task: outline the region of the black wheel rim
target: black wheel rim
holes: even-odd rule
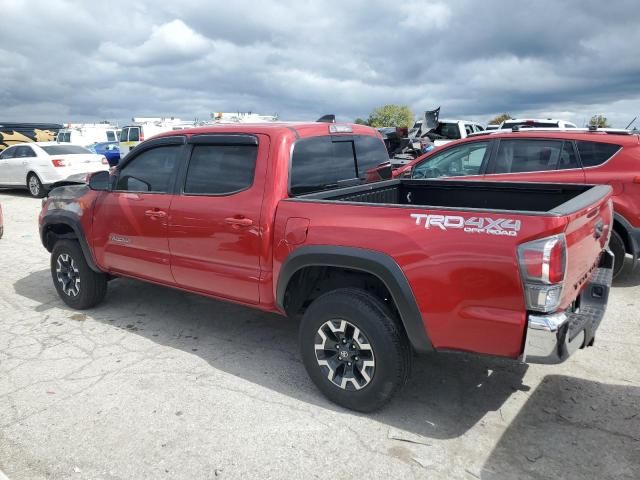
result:
[[[56,260],[56,276],[58,283],[59,283],[64,294],[70,297],[75,297],[79,294],[80,288],[80,274],[73,258],[69,254],[61,253]]]
[[[358,327],[343,319],[336,319],[325,322],[317,331],[315,342],[315,352],[317,363],[326,374],[329,381],[335,386],[344,390],[360,390],[370,384],[375,374],[375,359],[373,349],[365,334]]]

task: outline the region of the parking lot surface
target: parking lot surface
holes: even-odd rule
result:
[[[431,355],[417,359],[411,380],[388,407],[374,414],[358,414],[335,406],[322,397],[306,375],[298,353],[296,323],[288,319],[124,278],[111,281],[105,302],[93,310],[81,312],[68,309],[57,296],[49,272],[49,255],[39,242],[37,220],[40,202],[19,191],[0,191],[0,199],[5,215],[5,236],[0,241],[0,470],[10,479],[65,479],[360,478],[458,478],[462,479],[563,478],[640,478],[640,269],[633,274],[627,269],[612,290],[608,311],[592,348],[579,351],[563,365],[541,366],[459,354]]]

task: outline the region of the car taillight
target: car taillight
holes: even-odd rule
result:
[[[554,311],[560,303],[567,261],[566,241],[563,234],[525,243],[518,246],[518,259],[524,287],[527,309],[544,312]]]
[[[52,159],[51,161],[54,167],[63,167],[67,166],[67,162],[63,159]]]
[[[144,136],[141,132],[139,136],[139,140],[140,142],[144,141]]]
[[[106,157],[102,156],[101,158],[101,162],[103,165],[107,165],[108,163],[108,161]]]

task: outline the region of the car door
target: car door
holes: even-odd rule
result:
[[[486,140],[467,142],[454,146],[438,150],[413,167],[411,174],[411,179],[429,179],[449,177],[462,178],[474,178],[482,175],[486,163],[490,155],[491,145],[492,141]]]
[[[36,164],[38,160],[37,156],[33,148],[27,145],[21,145],[16,148],[15,157],[12,162],[12,168],[11,172],[14,182],[20,184],[26,184],[26,181],[28,172],[38,170],[40,166]]]
[[[94,210],[93,233],[93,242],[97,263],[106,270],[118,274],[122,274],[171,285],[175,284],[171,271],[167,229],[169,214],[177,172],[184,153],[184,137],[172,137],[152,142],[140,151],[133,154],[115,173],[110,191],[102,192],[96,202]]]
[[[129,128],[127,127],[126,127],[121,130],[120,134],[119,147],[121,154],[122,158],[123,157],[129,152],[128,137]]]
[[[0,153],[0,184],[5,185],[15,185],[17,184],[15,171],[16,167],[15,163],[18,161],[15,157],[18,146],[12,146],[7,148]]]
[[[585,179],[584,171],[579,164],[573,142],[560,139],[507,139],[501,138],[487,168],[484,179],[494,181],[550,182],[565,183],[584,183]]]
[[[261,226],[260,220],[269,148],[269,138],[263,135],[198,135],[191,138],[188,163],[182,175],[179,190],[171,205],[169,229],[169,242],[172,272],[177,284],[182,287],[211,295],[248,303],[259,303],[260,256],[262,236],[270,233]]]

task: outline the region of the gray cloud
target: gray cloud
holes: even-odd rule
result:
[[[488,0],[378,2],[361,0],[346,2],[255,1],[213,2],[190,0],[179,2],[106,2],[6,0],[2,3],[2,26],[0,30],[0,119],[23,121],[91,121],[106,119],[124,121],[135,115],[173,115],[185,118],[207,118],[211,111],[254,111],[266,114],[278,112],[283,119],[312,119],[330,111],[345,120],[367,115],[373,107],[386,103],[407,103],[417,112],[440,105],[444,116],[485,120],[504,110],[516,115],[559,116],[581,123],[585,117],[601,112],[621,127],[640,111],[640,28],[640,14],[635,1],[598,2],[594,1],[538,1],[527,4]]]

